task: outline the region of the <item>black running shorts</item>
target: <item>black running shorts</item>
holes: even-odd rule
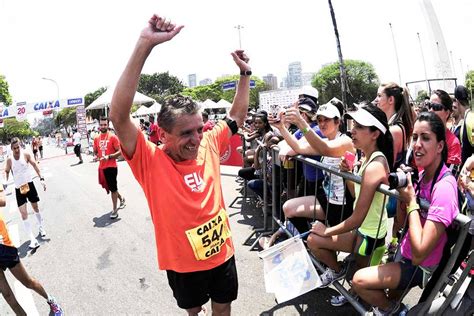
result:
[[[17,204],[18,206],[19,207],[28,202],[27,201],[31,202],[29,203],[35,203],[39,201],[40,201],[37,191],[33,182],[29,182],[28,184],[30,189],[26,194],[21,194],[19,188],[15,188]]]
[[[107,168],[103,169],[105,179],[106,179],[108,187],[111,192],[116,192],[118,191],[117,184],[117,179],[118,169],[115,167],[109,167],[111,168]]]
[[[173,292],[173,295],[177,301],[179,307],[183,309],[189,309],[202,306],[210,299],[214,302],[222,304],[230,303],[237,298],[238,286],[238,282],[236,266],[234,257],[231,257],[229,260],[217,267],[209,270],[185,273],[179,273],[171,270],[167,270],[168,282]]]
[[[0,268],[4,271],[8,268],[12,268],[17,265],[20,261],[17,248],[12,246],[8,246],[1,244],[0,245]]]

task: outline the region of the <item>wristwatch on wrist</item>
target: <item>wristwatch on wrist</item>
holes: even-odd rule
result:
[[[243,76],[250,76],[252,75],[252,71],[250,70],[241,70],[240,75]]]
[[[44,181],[44,177],[40,177],[40,181]]]

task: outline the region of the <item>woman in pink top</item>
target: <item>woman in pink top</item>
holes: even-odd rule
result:
[[[401,253],[402,257],[400,261],[362,269],[356,272],[352,281],[355,292],[365,301],[374,307],[374,315],[388,315],[394,312],[397,316],[400,310],[404,308],[403,304],[397,309],[395,302],[389,300],[385,290],[399,290],[425,285],[431,274],[439,264],[447,238],[445,230],[452,222],[459,212],[456,181],[446,166],[447,152],[445,128],[441,119],[434,112],[423,112],[418,118],[414,125],[413,138],[413,148],[416,165],[424,170],[420,175],[420,180],[413,186],[411,180],[411,176],[407,174],[408,184],[405,188],[399,189],[400,197],[406,204],[406,209],[408,229],[401,243]],[[421,210],[418,202],[420,198],[429,202],[430,206],[428,210]]]

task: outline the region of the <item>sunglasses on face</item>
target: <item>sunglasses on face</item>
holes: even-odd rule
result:
[[[427,105],[430,110],[437,111],[445,110],[445,106],[443,105],[442,104],[429,102]]]

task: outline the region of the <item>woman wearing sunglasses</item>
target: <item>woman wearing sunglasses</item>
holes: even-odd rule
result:
[[[445,229],[450,225],[458,213],[457,190],[456,181],[445,164],[447,157],[446,136],[444,123],[438,116],[430,112],[423,112],[419,116],[414,126],[413,137],[413,148],[416,165],[423,169],[418,182],[413,186],[410,174],[407,174],[408,184],[405,188],[398,189],[401,199],[407,203],[406,212],[408,219],[408,230],[401,241],[401,261],[365,268],[356,272],[352,281],[353,289],[364,301],[374,306],[374,315],[398,315],[398,310],[403,309],[403,306],[397,308],[396,304],[388,298],[405,289],[425,284],[439,263],[447,240]],[[425,199],[431,204],[427,211],[419,209],[418,199]],[[387,294],[385,289],[389,289],[391,293]]]
[[[347,117],[353,119],[352,142],[354,147],[361,150],[365,157],[357,173],[362,179],[360,185],[346,180],[347,187],[355,199],[353,212],[350,217],[335,226],[329,227],[320,222],[316,222],[311,229],[312,234],[308,237],[308,246],[315,255],[318,260],[326,265],[327,269],[321,276],[322,286],[328,286],[334,281],[343,278],[346,272],[344,266],[337,261],[336,250],[355,254],[356,266],[361,267],[367,266],[374,250],[384,245],[387,231],[387,215],[385,211],[385,196],[376,190],[381,183],[387,184],[390,167],[393,163],[393,143],[391,134],[389,130],[386,115],[378,108],[372,105],[368,105],[357,110],[346,113]],[[352,167],[343,158],[340,167],[342,171],[351,171]]]
[[[452,169],[461,165],[461,148],[460,143],[458,139],[447,127],[447,122],[450,116],[453,109],[453,102],[451,98],[448,93],[443,90],[436,89],[438,90],[433,90],[430,99],[428,106],[430,112],[434,112],[441,120],[445,126],[446,134],[446,142],[448,153],[446,164],[447,164],[448,168]]]

